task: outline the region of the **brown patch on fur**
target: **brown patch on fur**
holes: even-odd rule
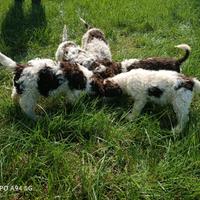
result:
[[[63,71],[65,78],[69,81],[68,85],[69,83],[69,88],[73,90],[74,89],[78,90],[82,90],[86,88],[86,86],[87,80],[83,73],[79,68],[77,64],[73,64],[68,62],[61,62],[60,64],[61,70]]]
[[[62,47],[65,48],[72,47],[73,46],[77,46],[72,42],[68,42]]]
[[[139,61],[134,63],[127,68],[127,71],[129,71],[133,69],[137,69],[140,68],[148,70],[170,70],[178,72],[180,72],[180,65],[181,64],[177,63],[177,60],[173,58],[166,58],[152,57],[154,58],[150,58],[139,60]]]
[[[64,54],[68,54],[68,52],[67,48],[75,46],[73,47],[77,46],[72,42],[67,42],[63,47]],[[66,58],[62,58],[62,62],[63,60],[64,62],[68,60],[64,59]]]
[[[18,94],[22,94],[23,93],[23,89],[22,85],[18,83],[18,79],[19,80],[24,69],[24,67],[25,69],[28,65],[17,64],[17,67],[15,68],[13,82],[15,89],[16,87],[16,91]]]
[[[163,94],[164,90],[159,88],[160,87],[153,86],[149,88],[148,89],[147,91],[149,96],[154,96],[152,97],[160,98]]]
[[[98,59],[92,63],[90,67],[88,69],[93,71],[94,70],[98,67],[101,65],[99,64],[106,66],[106,67],[110,67],[112,64],[112,62],[108,59],[105,58],[104,60],[98,60]]]
[[[48,97],[50,91],[52,91],[58,88],[61,84],[61,82],[59,78],[59,75],[57,76],[50,67],[47,66],[43,68],[38,72],[38,79],[37,83],[38,85],[38,89],[41,95],[45,96],[43,97]]]
[[[92,88],[92,91],[94,91],[96,95],[100,96],[104,96],[103,80],[99,75],[93,75],[92,78],[92,80],[90,84]]]
[[[185,51],[185,55],[181,58],[176,61],[177,65],[181,65],[183,62],[187,60],[190,54],[190,52],[191,51],[187,50]]]
[[[100,63],[95,61],[94,61],[88,69],[93,71],[95,69],[100,66]]]
[[[99,63],[108,67],[111,65],[112,65],[112,61],[108,60],[110,59],[105,58],[102,60],[97,60],[98,63],[99,61]],[[114,63],[114,62],[113,61],[113,63]]]
[[[104,96],[107,97],[112,97],[121,96],[122,94],[122,90],[118,84],[111,82],[113,81],[106,80],[104,84]]]
[[[194,82],[193,79],[180,74],[179,76],[180,82],[179,83],[175,88],[175,90],[177,90],[181,88],[184,88],[188,90],[193,91],[194,86]]]
[[[95,72],[96,75],[97,73],[100,77],[101,75],[101,78],[105,79],[106,78],[112,77],[122,72],[121,65],[122,64],[118,62],[108,61],[110,60],[106,60],[99,63],[105,66],[106,66],[106,70],[101,72]]]
[[[91,78],[93,79],[91,83],[90,83],[92,87],[92,89],[98,96],[111,97],[121,96],[122,94],[122,90],[119,86],[118,84],[111,82],[113,81],[106,80],[104,83],[104,80],[100,77],[102,76],[96,75],[95,75]]]
[[[100,30],[96,29],[92,30],[89,31],[89,36],[87,42],[88,43],[89,43],[95,38],[96,38],[103,41],[107,44],[107,42],[105,38],[105,36]]]

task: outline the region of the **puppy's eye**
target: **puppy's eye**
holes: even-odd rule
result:
[[[100,72],[101,70],[101,68],[100,67],[96,67],[94,70],[94,72]]]

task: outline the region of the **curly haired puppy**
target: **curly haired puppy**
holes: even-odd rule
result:
[[[73,60],[77,55],[77,53],[72,53],[71,58],[69,55],[68,57],[69,50],[71,47],[79,49],[77,48],[79,47],[75,42],[68,40],[67,30],[66,28],[66,24],[63,29],[62,41],[59,45],[56,51],[55,56],[56,61],[61,61],[59,62],[64,61]],[[78,50],[77,51],[78,53]]]
[[[95,56],[90,53],[91,52],[86,51],[82,48],[72,41],[68,41],[68,38],[66,26],[64,26],[63,32],[63,36],[62,41],[59,45],[56,51],[55,58],[56,58],[56,62],[57,61],[63,62],[61,61],[67,61],[71,63],[78,63],[91,70],[94,69],[100,65],[98,64],[97,64]]]
[[[59,95],[57,94],[62,94],[66,95],[68,101],[72,103],[81,92],[85,92],[91,94],[95,94],[108,97],[121,94],[121,89],[115,84],[110,83],[104,86],[103,81],[94,76],[93,73],[86,68],[78,64],[74,64],[67,62],[61,62],[57,64],[50,60],[46,59],[36,59],[32,60],[27,64],[18,64],[14,61],[6,56],[0,52],[0,63],[10,69],[14,72],[13,85],[12,95],[12,99],[20,104],[21,109],[25,112],[27,116],[34,120],[36,119],[35,110],[38,99],[41,96],[45,97]]]
[[[155,57],[143,59],[131,59],[125,60],[121,62],[109,62],[106,60],[101,62],[101,65],[100,65],[94,69],[94,72],[100,74],[103,78],[107,78],[123,72],[127,72],[133,69],[137,69],[140,68],[148,70],[169,70],[179,72],[181,71],[181,64],[185,61],[186,61],[189,56],[191,49],[187,44],[181,44],[177,46],[176,47],[185,51],[185,55],[182,57],[178,59],[174,58],[169,58]]]
[[[82,43],[81,47],[88,52],[92,54],[95,58],[97,60],[100,62],[104,60],[112,61],[111,51],[108,43],[102,30],[101,30],[97,28],[91,28],[81,17],[80,20],[84,23],[86,28],[88,29],[86,33],[83,35],[82,39]]]
[[[190,106],[192,99],[194,93],[200,93],[200,83],[197,79],[193,78],[189,78],[183,75],[176,72],[163,70],[158,71],[154,71],[141,69],[134,69],[128,72],[119,74],[113,77],[104,80],[104,84],[106,85],[108,81],[113,83],[118,85],[121,89],[123,94],[129,95],[134,101],[134,105],[132,109],[132,112],[128,115],[128,119],[133,119],[137,117],[141,112],[143,108],[148,101],[163,105],[164,104],[171,104],[176,115],[178,123],[174,130],[179,133],[184,129],[185,125],[189,118],[188,115]]]

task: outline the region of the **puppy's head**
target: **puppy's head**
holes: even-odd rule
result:
[[[99,40],[104,41],[107,45],[107,42],[104,34],[100,29],[94,28],[89,29],[86,33],[87,37],[87,43],[89,43],[95,38]]]
[[[104,96],[107,97],[112,97],[121,96],[123,94],[122,90],[118,84],[113,82],[109,80],[105,80],[103,84],[104,84]]]
[[[74,48],[75,49],[79,47],[73,42],[71,41],[64,41],[66,42],[62,42],[61,45],[60,43],[55,54],[56,61],[64,61],[69,60],[69,55],[68,55],[70,50],[72,49],[70,48]]]
[[[62,41],[59,45],[56,51],[55,55],[56,61],[60,61],[60,62],[64,61],[69,60],[68,55],[68,51],[69,53],[70,48],[74,47],[75,48],[79,46],[77,45],[72,41],[69,41],[68,38],[67,30],[66,25],[64,25],[62,37]]]
[[[99,65],[93,70],[94,73],[99,75],[104,79],[111,77],[113,77],[113,76],[122,72],[122,67],[120,62],[113,62],[105,60],[106,61],[100,62],[99,61]]]
[[[102,73],[102,72],[106,71],[107,67],[101,64],[100,64],[92,71],[95,73]]]

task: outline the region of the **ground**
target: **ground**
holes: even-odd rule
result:
[[[0,69],[0,199],[10,200],[43,199],[93,199],[97,200],[104,199],[153,199],[200,199],[200,97],[195,97],[191,106],[190,121],[185,131],[178,135],[170,131],[172,124],[176,123],[171,108],[163,108],[152,105],[147,105],[139,119],[130,123],[123,118],[130,111],[131,103],[128,99],[118,99],[113,102],[106,103],[98,99],[92,99],[83,95],[73,106],[65,104],[64,96],[48,101],[41,99],[38,111],[43,117],[35,123],[29,120],[11,100],[12,73],[4,69]],[[173,47],[184,42],[192,46],[192,53],[188,61],[184,63],[183,74],[200,78],[200,20],[200,0],[118,0],[99,0],[95,1],[87,0],[42,0],[42,5],[31,5],[31,1],[25,0],[23,4],[14,4],[14,0],[8,0],[0,2],[0,51],[22,63],[36,57],[54,58],[54,54],[60,41],[63,25],[67,25],[70,39],[79,43],[85,30],[79,19],[79,15],[94,26],[100,28],[105,32],[110,44],[114,60],[122,60],[126,58],[140,58],[152,56],[169,56],[180,57],[183,53]],[[21,186],[18,190],[10,186]]]

